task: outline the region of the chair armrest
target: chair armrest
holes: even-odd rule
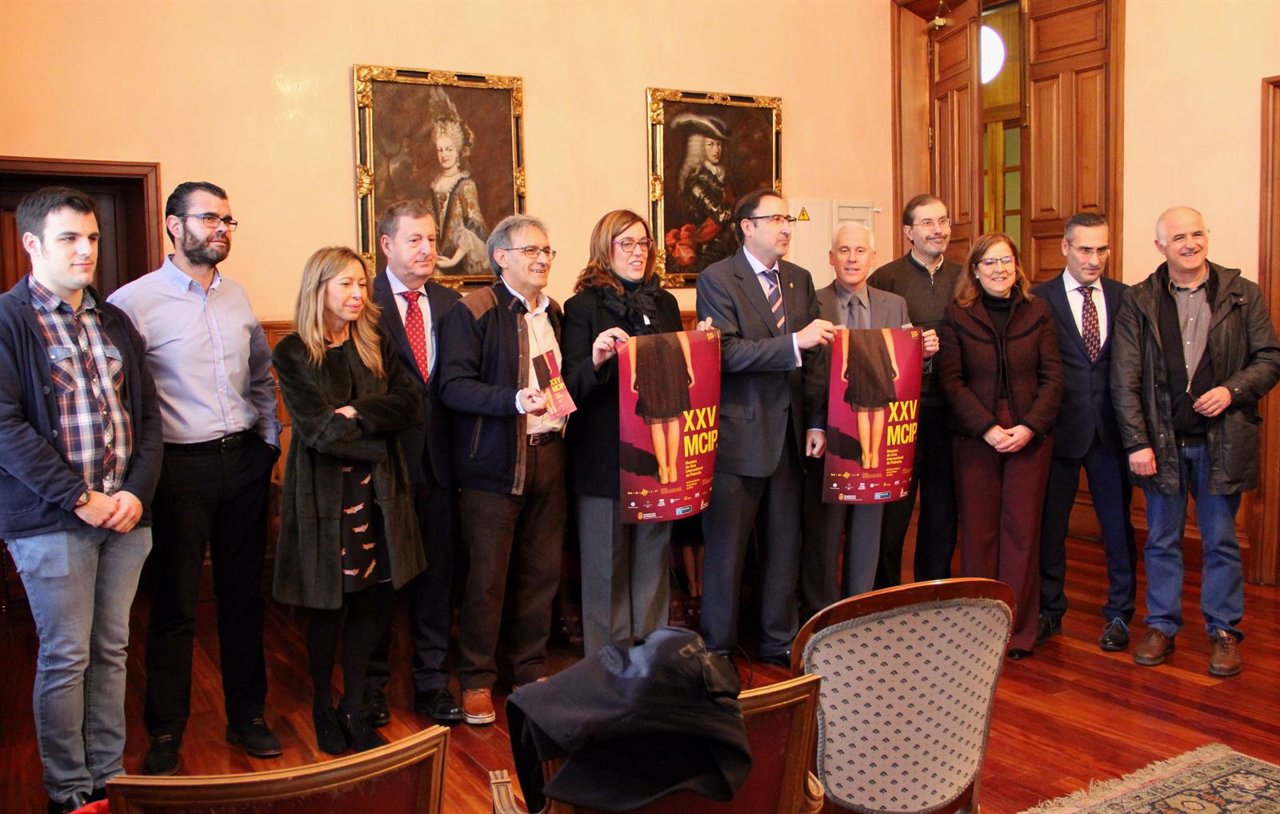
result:
[[[821,814],[825,804],[825,793],[820,781],[813,772],[807,772],[806,777],[804,798],[801,809],[802,814]]]
[[[526,814],[516,801],[512,787],[512,781],[507,770],[494,770],[489,773],[490,788],[493,814]]]

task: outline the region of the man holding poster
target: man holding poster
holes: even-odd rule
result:
[[[820,318],[809,271],[781,259],[788,251],[793,221],[786,200],[768,189],[746,195],[735,208],[734,225],[744,248],[700,273],[697,282],[697,314],[722,332],[720,426],[712,499],[701,524],[705,543],[702,632],[710,649],[725,653],[736,644],[741,579],[748,546],[759,520],[762,578],[759,660],[789,667],[791,642],[797,630],[796,594],[800,554],[803,454],[820,454],[825,444],[821,428],[823,404],[806,401],[802,365],[819,364],[817,348],[834,338],[834,325]]]
[[[851,596],[872,589],[879,555],[883,502],[848,504],[824,503],[824,457],[810,457],[805,464],[804,536],[801,551],[800,603],[802,614],[807,617],[844,596]],[[874,234],[862,223],[844,223],[838,226],[828,254],[836,281],[816,293],[820,317],[853,330],[910,327],[907,303],[901,296],[868,286],[867,278],[876,261]],[[827,451],[838,448],[848,452],[855,442],[862,447],[852,456],[860,463],[874,451],[860,427],[858,442],[844,432],[827,430]],[[824,347],[821,366],[807,380],[808,386],[820,388],[809,397],[827,404],[832,352]],[[865,410],[867,428],[877,427],[883,450],[885,409]],[[842,529],[845,533],[843,595],[837,563]],[[925,358],[938,350],[936,335],[925,336]],[[849,413],[842,388],[840,403],[843,412]]]

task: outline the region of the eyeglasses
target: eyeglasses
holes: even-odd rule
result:
[[[1015,266],[1015,258],[1010,255],[996,258],[984,258],[977,261],[978,265],[987,270],[994,269],[998,264],[1001,266]]]
[[[798,220],[797,217],[787,214],[774,214],[770,215],[766,215],[746,216],[745,219],[754,221],[759,220],[766,220],[776,226],[794,223]]]
[[[931,230],[936,227],[949,227],[952,220],[948,217],[942,217],[937,219],[925,219],[914,222],[912,226],[920,227],[927,230]]]
[[[228,231],[235,231],[239,223],[230,216],[221,217],[213,213],[185,213],[180,217],[187,218],[198,218],[204,226],[211,229],[216,228],[220,222],[227,227]]]
[[[635,248],[639,247],[642,251],[646,252],[650,251],[654,244],[654,240],[647,238],[642,239],[624,238],[623,239],[611,241],[613,245],[618,246],[624,253],[629,254],[633,252]]]
[[[1111,250],[1108,246],[1098,247],[1081,247],[1068,243],[1076,254],[1082,259],[1087,259],[1096,255],[1099,259],[1106,259],[1109,255]]]
[[[553,249],[549,247],[542,247],[530,245],[519,247],[500,247],[505,251],[516,251],[521,253],[527,258],[531,260],[537,260],[541,254],[545,253],[549,261],[554,260],[556,256],[557,252]]]

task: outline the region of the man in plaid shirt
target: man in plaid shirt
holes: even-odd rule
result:
[[[17,228],[33,270],[0,298],[0,442],[0,536],[6,540],[24,584],[39,639],[34,695],[36,729],[50,812],[68,812],[104,795],[105,780],[123,771],[125,670],[130,608],[151,542],[149,506],[160,472],[162,432],[153,382],[145,367],[143,342],[127,317],[92,288],[99,243],[96,206],[90,197],[69,188],[48,187],[27,195],[17,208]]]

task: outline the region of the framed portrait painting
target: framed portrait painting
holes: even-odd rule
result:
[[[525,186],[522,147],[522,82],[521,78],[365,65],[353,66],[356,136],[356,189],[360,250],[377,269],[386,262],[377,241],[376,222],[383,209],[401,200],[420,199],[432,210],[438,231],[438,264],[434,280],[455,287],[489,284],[494,278],[484,247],[490,229],[504,217],[524,210]]]
[[[651,220],[658,245],[658,264],[669,286],[689,286],[705,266],[734,253],[739,244],[730,218],[737,198],[756,189],[770,188],[781,193],[780,155],[781,98],[648,88],[647,93],[649,121],[648,142],[650,177]]]

